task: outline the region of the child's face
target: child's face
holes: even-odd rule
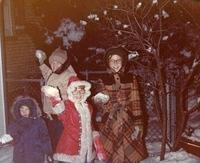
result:
[[[30,113],[30,110],[28,106],[23,106],[25,105],[21,106],[19,110],[20,110],[20,113],[22,117],[29,117]]]
[[[120,56],[116,55],[112,55],[110,59],[109,60],[109,67],[115,72],[119,72],[119,71],[122,67],[122,58]]]
[[[73,97],[76,101],[80,101],[83,100],[85,92],[85,88],[80,86],[81,87],[76,87],[74,91],[72,93]]]

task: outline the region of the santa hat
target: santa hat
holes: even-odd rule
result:
[[[67,52],[66,51],[59,48],[55,49],[57,50],[54,50],[49,58],[49,62],[51,65],[53,61],[56,61],[62,64],[67,60]]]
[[[71,76],[69,79],[68,84],[67,93],[69,97],[69,99],[71,98],[72,100],[73,96],[72,98],[72,93],[75,89],[76,88],[80,86],[84,86],[85,94],[85,98],[84,100],[88,99],[86,98],[90,96],[91,92],[90,93],[91,84],[89,82],[82,80],[81,80],[76,76]]]

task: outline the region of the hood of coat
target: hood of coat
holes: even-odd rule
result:
[[[23,117],[21,116],[20,111],[20,107],[24,105],[24,106],[28,106],[30,109],[30,116],[28,117],[32,118],[37,117],[41,115],[41,111],[38,104],[35,99],[32,98],[27,96],[18,96],[15,100],[12,106],[11,110],[12,114],[15,119],[19,119]]]
[[[49,64],[52,68],[52,66],[54,62],[54,61],[60,64],[61,64],[61,66],[57,68],[54,72],[54,73],[59,74],[61,74],[63,72],[69,67],[70,63],[70,59],[66,51],[67,50],[64,50],[59,47],[60,48],[55,49],[52,53],[49,58]]]
[[[55,49],[52,53],[49,58],[49,61],[50,65],[55,61],[61,64],[65,64],[63,63],[68,59],[67,54],[67,52],[59,47],[60,48]]]

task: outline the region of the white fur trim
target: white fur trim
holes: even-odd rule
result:
[[[61,101],[61,102],[57,104],[53,107],[53,111],[57,114],[61,114],[65,109],[65,105],[63,101]]]
[[[90,160],[92,156],[92,147],[93,143],[91,124],[91,115],[89,110],[88,105],[87,103],[75,103],[75,106],[80,115],[81,119],[81,125],[82,129],[81,138],[81,145],[80,154],[83,155],[87,153],[87,160]]]
[[[84,161],[83,158],[79,155],[68,155],[61,153],[55,153],[53,156],[54,160],[59,161],[67,162],[76,163],[85,163],[85,159]],[[96,157],[96,153],[94,152],[93,151],[92,156],[90,160],[86,160],[89,162],[91,162]]]
[[[81,139],[80,150],[78,155],[69,155],[62,153],[58,153],[54,154],[54,159],[60,161],[78,163],[84,163],[86,159],[87,163],[88,162],[92,161],[95,157],[96,155],[94,151],[93,153],[93,138],[91,126],[91,116],[90,112],[88,108],[88,104],[86,103],[75,103],[75,106],[80,116],[80,120],[82,131],[81,135]],[[86,157],[87,155],[87,159]]]
[[[88,90],[90,90],[91,86],[91,84],[89,82],[85,81],[75,81],[73,82],[69,85],[67,89],[67,93],[74,91],[76,87],[77,88],[79,86],[80,86],[84,85],[85,87],[86,92]]]

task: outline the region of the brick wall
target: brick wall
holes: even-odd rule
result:
[[[21,34],[17,36],[11,37],[5,39],[6,55],[6,70],[8,77],[23,77],[27,76],[26,73],[38,72],[38,67],[37,69],[36,61],[34,55],[35,48],[33,43],[30,37],[25,33],[21,33]]]
[[[6,57],[5,55],[6,74],[7,78],[22,78],[26,77],[30,73],[39,73],[39,69],[38,69],[36,60],[34,56],[35,48],[34,42],[32,40],[30,36],[26,33],[25,29],[25,25],[26,21],[36,21],[37,19],[34,15],[31,3],[35,0],[24,1],[24,5],[23,7],[19,6],[16,6],[16,3],[22,0],[15,0],[15,4],[11,3],[12,17],[12,25],[13,35],[9,36],[5,36],[5,51]],[[19,12],[20,10],[21,15],[17,15],[17,18],[15,12]],[[15,9],[17,8],[18,10]]]
[[[35,45],[32,39],[25,30],[25,26],[26,22],[30,22],[37,21],[37,17],[34,16],[32,5],[33,0],[23,1],[25,0],[17,0],[13,1],[11,0],[10,6],[11,12],[12,31],[13,31],[11,35],[5,35],[4,43],[5,47],[5,66],[6,70],[5,74],[6,78],[6,95],[8,110],[12,104],[14,99],[18,96],[24,94],[25,87],[32,90],[28,90],[36,94],[34,98],[40,97],[40,82],[32,82],[22,80],[24,79],[40,79],[40,73],[35,55]],[[11,118],[10,114],[8,114],[8,120],[12,119]],[[22,7],[22,2],[24,3]]]

